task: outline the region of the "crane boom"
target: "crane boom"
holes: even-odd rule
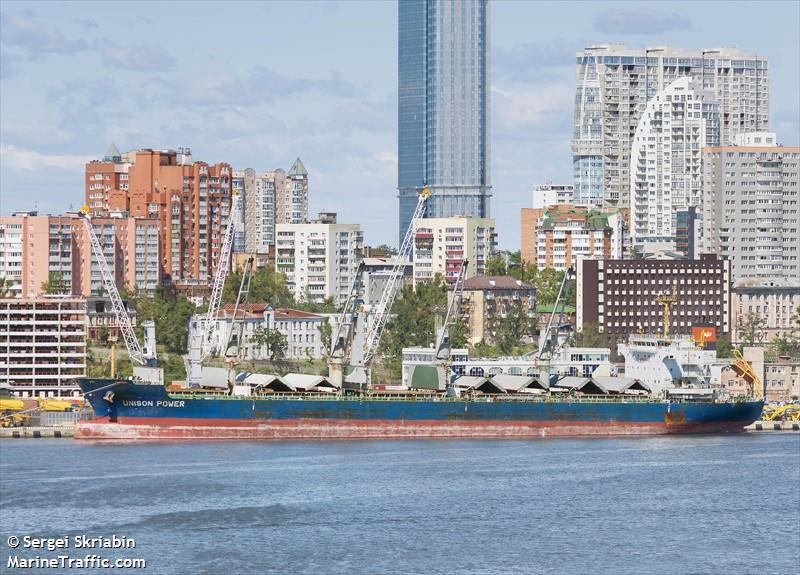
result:
[[[454,318],[454,314],[459,314],[462,301],[464,285],[468,263],[468,259],[464,259],[461,264],[457,278],[453,288],[452,298],[450,300],[442,326],[438,333],[434,348],[436,351],[436,358],[440,360],[449,360],[451,352],[451,342],[449,329],[450,325]]]
[[[205,323],[203,333],[201,360],[205,359],[211,352],[211,341],[215,330],[222,297],[224,284],[230,267],[229,263],[234,237],[236,219],[239,211],[238,203],[234,199],[231,203],[232,205],[227,228],[223,240],[220,252],[208,309],[205,318]]]
[[[418,202],[390,273],[389,278],[383,291],[375,315],[367,333],[364,344],[363,365],[368,365],[375,353],[385,327],[392,304],[396,296],[401,279],[408,259],[411,252],[414,228],[414,224],[417,219],[421,218],[424,211],[426,201],[431,194],[430,189],[426,187],[421,190],[418,198]]]
[[[117,324],[123,336],[131,360],[143,365],[147,365],[156,358],[153,354],[154,350],[148,350],[147,354],[142,348],[133,329],[131,321],[112,276],[98,239],[95,233],[88,214],[88,207],[80,211],[84,216],[83,220],[96,258],[99,266],[104,286],[110,297],[113,311],[116,317]]]

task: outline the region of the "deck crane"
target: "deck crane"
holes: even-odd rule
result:
[[[80,211],[83,217],[84,224],[95,256],[98,262],[104,286],[109,295],[118,326],[126,345],[131,361],[147,367],[154,367],[157,360],[154,337],[154,324],[150,322],[143,326],[146,332],[146,347],[141,346],[135,333],[129,316],[115,283],[99,241],[92,225],[88,206],[83,206]]]
[[[365,332],[359,327],[365,320],[359,309],[358,296],[363,268],[360,268],[354,279],[332,343],[332,351],[329,360],[329,374],[334,385],[341,385],[348,382],[366,385],[370,383],[370,366],[375,355],[393,303],[399,289],[412,247],[415,222],[423,215],[427,199],[431,196],[431,188],[425,187],[420,190],[417,204],[399,249],[375,312]],[[350,363],[345,374],[344,360],[349,356]],[[345,377],[350,376],[349,382]]]

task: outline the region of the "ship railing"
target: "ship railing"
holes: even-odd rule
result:
[[[336,393],[304,392],[274,392],[272,393],[258,393],[248,396],[241,396],[195,393],[169,393],[170,398],[179,399],[200,399],[233,400],[238,401],[251,399],[268,400],[351,401],[355,402],[366,401],[448,402],[462,402],[467,401],[479,403],[505,402],[548,403],[627,403],[657,404],[665,403],[665,399],[649,396],[620,394],[606,395],[594,395],[590,394],[570,395],[562,393],[552,394],[527,394],[523,393],[468,395],[457,397],[429,394],[392,394],[344,395]],[[672,398],[669,403],[714,403],[707,399],[685,398]],[[741,401],[748,401],[745,397]]]

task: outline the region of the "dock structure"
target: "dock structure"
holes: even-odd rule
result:
[[[75,425],[50,426],[24,426],[0,428],[0,439],[5,438],[70,438],[74,436]]]
[[[747,431],[759,432],[766,431],[800,431],[800,422],[785,420],[783,421],[757,421],[746,427]]]

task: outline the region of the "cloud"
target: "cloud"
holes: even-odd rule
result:
[[[13,145],[2,144],[0,147],[0,164],[7,168],[14,170],[27,171],[38,171],[44,168],[51,168],[69,170],[82,169],[84,164],[92,158],[82,155],[52,155],[42,154],[36,151],[17,147]]]
[[[549,68],[574,65],[574,56],[583,44],[579,42],[558,38],[544,42],[529,42],[516,44],[509,49],[495,48],[492,63],[495,71],[515,76],[527,72],[540,72],[544,69]]]
[[[288,76],[260,65],[251,68],[244,74],[223,76],[207,77],[192,81],[164,79],[164,83],[169,86],[172,98],[178,101],[199,106],[237,105],[242,106],[251,106],[268,104],[280,99],[311,92],[323,94],[329,97],[354,97],[359,93],[356,87],[335,71],[328,78],[316,79]]]
[[[493,105],[495,106],[500,128],[511,132],[522,128],[545,125],[564,118],[571,118],[574,98],[574,87],[567,84],[553,84],[534,90],[516,90],[492,86]]]
[[[165,71],[171,69],[175,64],[176,60],[164,47],[158,44],[149,44],[121,45],[107,40],[103,45],[102,52],[102,59],[104,64],[114,67],[137,71]]]
[[[635,9],[626,9],[624,10],[613,10],[602,12],[595,17],[593,27],[596,32],[612,34],[629,34],[633,35],[660,34],[673,31],[688,30],[692,28],[692,22],[686,17],[676,13],[666,13],[653,10]]]
[[[91,30],[98,29],[99,25],[94,19],[88,18],[81,18],[74,20],[79,24],[86,30]]]
[[[54,28],[49,28],[37,21],[33,12],[28,10],[21,12],[0,12],[0,43],[7,47],[15,47],[25,52],[32,58],[41,55],[59,53],[75,53],[89,48],[87,42],[80,38],[70,38],[64,35],[61,31]]]

